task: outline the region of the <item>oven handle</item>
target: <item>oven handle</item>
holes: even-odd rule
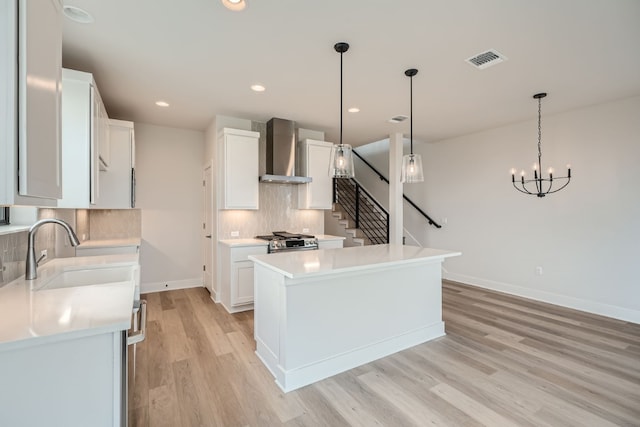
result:
[[[129,334],[127,340],[127,345],[137,344],[145,340],[145,336],[146,330],[147,308],[147,300],[140,300],[140,330],[134,332]]]
[[[320,249],[317,246],[313,247],[295,247],[279,249],[270,251],[269,253],[292,252],[290,251],[305,251],[316,250]]]

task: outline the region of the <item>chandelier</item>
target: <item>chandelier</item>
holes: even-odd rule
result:
[[[567,164],[567,175],[563,177],[554,177],[552,168],[547,169],[548,177],[543,177],[541,157],[541,102],[542,98],[546,97],[547,93],[538,93],[532,97],[538,100],[538,161],[533,166],[533,171],[534,175],[533,179],[525,179],[525,172],[523,169],[521,172],[520,180],[516,180],[515,174],[517,170],[511,169],[513,187],[519,191],[526,194],[535,195],[540,198],[559,191],[566,187],[569,183],[571,179],[571,166]]]

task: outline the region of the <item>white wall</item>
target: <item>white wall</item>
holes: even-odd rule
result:
[[[204,147],[204,133],[196,131],[164,127],[140,123],[135,123],[136,151],[137,207],[141,209],[142,217],[142,242],[140,258],[141,266],[141,292],[197,286],[202,286],[202,270],[203,260],[201,231],[203,215],[202,175]]]
[[[637,164],[640,158],[640,96],[547,117],[543,113],[542,132],[543,165],[554,166],[558,175],[570,161],[574,178],[567,188],[558,193],[542,198],[522,194],[513,189],[509,172],[511,167],[530,169],[537,156],[537,119],[433,144],[421,144],[419,148],[426,166],[426,185],[415,193],[421,205],[447,219],[449,223],[440,230],[429,229],[427,239],[432,247],[462,250],[463,256],[445,262],[448,278],[640,323],[640,291],[637,267],[640,261],[640,169]],[[535,275],[536,266],[543,267],[543,275]]]
[[[533,104],[533,120],[431,144],[414,143],[414,151],[422,154],[425,168],[425,184],[404,185],[404,192],[437,221],[448,220],[441,230],[430,227],[405,204],[405,228],[411,231],[421,245],[462,251],[463,256],[445,261],[445,278],[640,323],[640,291],[637,266],[640,262],[640,169],[637,165],[640,158],[640,96],[551,116],[543,115],[542,132],[543,168],[553,165],[557,176],[565,173],[565,163],[572,163],[573,180],[562,192],[540,198],[519,193],[511,185],[510,168],[526,168],[529,173],[537,155],[537,120]],[[383,171],[388,171],[384,151],[375,145],[356,149]],[[358,179],[367,182],[378,192],[383,188],[360,167],[356,171]],[[543,267],[543,275],[536,275],[537,266]],[[544,101],[552,102],[552,95]]]

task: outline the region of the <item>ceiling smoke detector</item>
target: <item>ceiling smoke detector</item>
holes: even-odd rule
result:
[[[507,59],[505,56],[495,50],[491,49],[476,55],[466,60],[470,64],[479,69],[484,69],[502,62],[506,61]]]
[[[408,117],[409,116],[401,115],[396,115],[388,120],[389,123],[393,123],[396,124],[406,120]]]

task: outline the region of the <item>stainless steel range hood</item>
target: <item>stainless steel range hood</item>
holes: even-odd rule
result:
[[[311,177],[296,176],[296,142],[295,122],[288,120],[277,118],[272,118],[267,123],[266,146],[266,174],[260,177],[260,182],[269,183],[276,183],[299,184],[308,183],[312,181]]]

